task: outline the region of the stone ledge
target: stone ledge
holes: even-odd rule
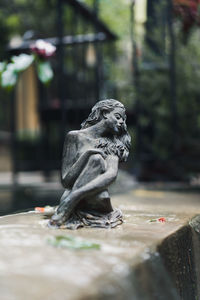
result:
[[[62,230],[50,230],[45,225],[45,221],[41,214],[31,213],[25,213],[0,217],[0,284],[1,296],[3,300],[52,299],[127,299],[142,300],[167,299],[200,299],[197,284],[200,277],[199,250],[200,242],[198,230],[199,226],[199,218],[192,218],[200,212],[199,194],[183,194],[155,191],[144,192],[132,191],[128,194],[113,197],[113,206],[121,208],[125,217],[125,224],[114,229],[81,229],[76,231]],[[84,240],[98,242],[101,246],[101,250],[74,250],[55,248],[47,243],[48,237],[60,235],[60,234],[80,237]],[[167,222],[148,222],[163,216]]]

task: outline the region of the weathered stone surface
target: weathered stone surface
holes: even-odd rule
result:
[[[194,247],[199,247],[199,236],[196,236],[196,245],[188,249],[187,238],[192,240],[188,244],[195,243],[188,233],[194,230],[197,235],[199,234],[189,225],[189,221],[200,212],[199,194],[185,194],[156,191],[135,190],[127,194],[113,197],[114,206],[121,209],[125,217],[125,222],[122,226],[112,229],[88,229],[84,228],[76,231],[50,229],[46,227],[46,221],[42,215],[32,212],[0,217],[0,282],[1,300],[49,299],[134,299],[139,300],[170,299],[179,299],[178,292],[183,300],[188,295],[193,295],[198,298],[198,290],[195,286],[199,271],[199,267],[194,263],[200,259]],[[56,248],[48,244],[47,239],[52,236],[56,236],[61,234],[79,237],[86,241],[94,241],[101,245],[101,250],[71,250],[64,248]],[[181,279],[184,273],[184,278],[188,278],[189,274],[193,274],[194,281],[190,281],[188,286],[181,287]],[[184,271],[185,263],[189,262],[185,258],[191,250],[191,266]],[[160,217],[166,217],[166,223],[154,222],[149,222],[150,219],[156,219]],[[179,233],[183,234],[181,239]],[[199,224],[196,219],[195,224]],[[182,264],[178,260],[182,259]]]

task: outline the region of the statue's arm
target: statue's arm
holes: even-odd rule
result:
[[[61,179],[62,183],[65,188],[71,189],[75,181],[80,174],[82,170],[86,164],[90,155],[95,154],[100,154],[104,156],[103,152],[101,150],[97,149],[92,149],[88,150],[81,155],[80,156],[75,162],[74,159],[78,150],[78,134],[73,132],[69,132],[66,137],[64,145],[62,164]]]
[[[106,170],[105,172],[100,174],[86,184],[79,187],[74,186],[68,196],[62,202],[58,208],[57,213],[58,215],[61,214],[61,219],[64,214],[66,216],[64,217],[69,217],[71,213],[76,206],[82,199],[95,195],[104,190],[116,179],[118,171],[118,166],[119,160],[118,156],[108,155],[106,159]]]
[[[72,193],[73,193],[75,198],[79,198],[80,199],[86,197],[84,196],[88,196],[99,193],[100,192],[106,188],[116,179],[118,171],[119,158],[117,156],[109,155],[108,155],[106,159],[106,164],[107,164],[105,172],[96,177],[88,183],[77,189],[76,188],[72,189]]]

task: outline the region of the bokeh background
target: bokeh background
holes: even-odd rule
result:
[[[67,131],[80,128],[80,123],[86,118],[96,101],[108,98],[118,99],[126,105],[128,126],[132,139],[132,147],[128,162],[121,167],[129,180],[141,182],[179,182],[198,187],[200,183],[200,87],[200,0],[32,0],[0,0],[0,25],[1,31],[0,48],[1,74],[3,70],[3,64],[11,61],[12,57],[31,53],[30,47],[39,39],[52,43],[57,49],[55,54],[46,59],[53,69],[53,78],[48,83],[40,82],[36,62],[17,76],[15,85],[5,87],[1,79],[0,94],[0,200],[1,214],[43,204],[54,204],[57,195],[64,137]]]

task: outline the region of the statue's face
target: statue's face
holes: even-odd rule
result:
[[[107,113],[106,113],[105,117],[105,121],[107,128],[110,132],[111,133],[116,135],[121,134],[123,130],[126,125],[125,124],[126,117],[125,112],[122,108],[116,107],[111,111]]]

